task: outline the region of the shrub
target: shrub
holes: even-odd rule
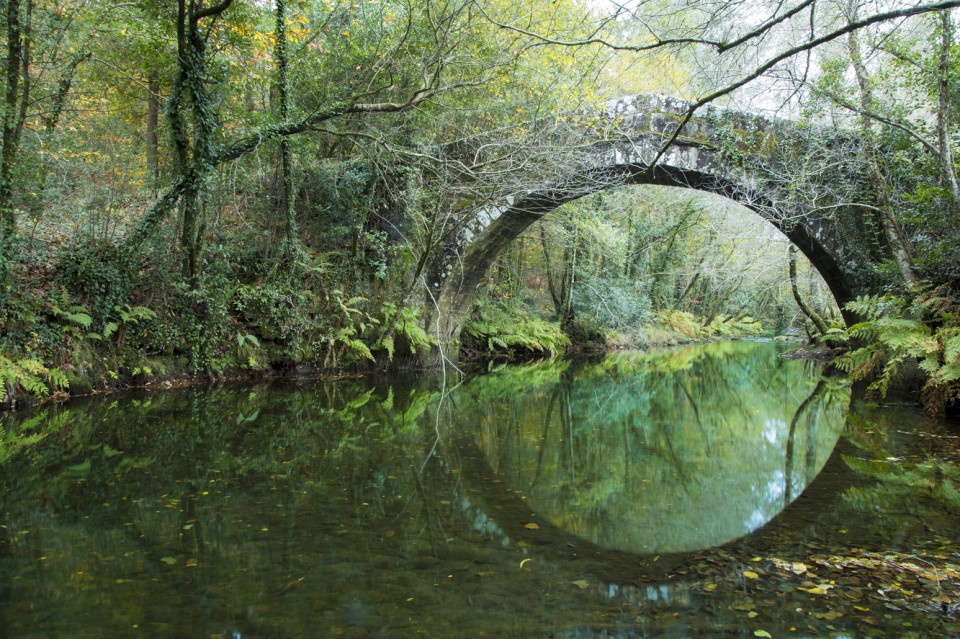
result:
[[[915,359],[926,377],[921,396],[924,409],[933,414],[942,414],[947,406],[960,398],[960,306],[948,288],[941,287],[932,291],[921,291],[910,297],[888,294],[881,296],[862,296],[845,306],[864,319],[845,330],[830,330],[824,339],[854,345],[833,363],[853,381],[873,378],[867,389],[883,398],[904,361]]]

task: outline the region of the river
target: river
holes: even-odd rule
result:
[[[773,342],[728,342],[487,368],[467,375],[384,376],[127,394],[73,401],[3,418],[6,431],[48,434],[4,463],[0,540],[0,635],[15,637],[449,637],[956,636],[960,554],[956,493],[957,434],[908,405],[873,406],[853,398],[846,382],[823,375],[820,363],[780,357],[786,346]]]

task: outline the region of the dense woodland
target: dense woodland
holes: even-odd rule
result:
[[[873,239],[865,249],[881,287],[848,309],[863,321],[847,328],[822,280],[779,233],[757,215],[723,198],[663,186],[610,190],[566,204],[536,225],[503,254],[479,293],[460,339],[465,355],[557,353],[572,343],[602,346],[794,332],[847,349],[838,366],[884,393],[901,362],[919,358],[925,378],[923,401],[933,413],[957,398],[960,358],[956,284],[960,270],[960,193],[954,149],[960,137],[960,56],[953,2],[876,2],[872,0],[606,3],[575,0],[278,0],[274,3],[236,0],[7,0],[2,6],[3,105],[0,181],[0,401],[148,381],[176,374],[206,377],[292,366],[338,369],[406,364],[439,347],[423,317],[429,298],[424,274],[470,202],[482,200],[485,176],[441,161],[435,149],[494,130],[514,132],[516,148],[538,143],[523,125],[596,108],[618,96],[655,92],[692,100],[694,107],[718,104],[859,136],[857,156],[846,159],[870,186],[845,213]],[[786,178],[803,191],[806,176],[829,169],[803,158]]]

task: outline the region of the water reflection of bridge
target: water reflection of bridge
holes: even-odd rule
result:
[[[844,422],[850,395],[846,384],[819,377],[817,364],[781,360],[770,344],[764,354],[751,354],[752,344],[718,344],[692,348],[702,356],[692,361],[682,348],[648,363],[649,369],[630,372],[628,363],[585,371],[569,367],[553,376],[526,372],[537,379],[535,390],[518,385],[515,395],[493,397],[478,385],[469,399],[471,385],[458,397],[459,411],[469,415],[470,427],[450,429],[459,455],[463,457],[463,480],[478,494],[466,493],[464,505],[483,533],[503,541],[517,537],[556,545],[558,554],[590,552],[599,555],[617,551],[634,555],[690,552],[726,544],[761,527],[774,518],[813,482],[833,450]],[[494,380],[490,386],[510,386],[512,380]],[[671,362],[684,361],[680,370],[668,371]],[[525,524],[537,525],[532,534]]]

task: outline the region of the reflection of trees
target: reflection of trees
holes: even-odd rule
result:
[[[790,422],[787,439],[785,459],[784,488],[784,506],[788,505],[793,499],[792,493],[793,479],[792,475],[794,462],[796,431],[800,420],[823,395],[826,388],[825,379],[821,378],[812,392],[797,408]],[[807,449],[805,457],[809,464],[813,458],[813,451]],[[811,479],[808,468],[804,481],[804,485]],[[813,437],[807,437],[808,444],[813,441]]]
[[[144,571],[144,575],[181,590],[173,569],[165,572],[159,558],[172,556],[180,567],[189,559],[196,561],[194,588],[208,581],[207,571],[230,570],[240,565],[252,568],[242,583],[222,586],[248,602],[280,587],[278,571],[297,571],[298,557],[317,542],[298,547],[296,540],[314,533],[324,539],[324,526],[316,526],[317,513],[352,512],[353,519],[333,519],[353,525],[395,516],[395,525],[420,531],[417,508],[434,506],[437,498],[428,498],[418,473],[410,472],[428,450],[433,429],[421,419],[435,399],[429,384],[377,388],[360,379],[329,384],[252,390],[220,389],[77,403],[53,410],[62,427],[27,452],[4,465],[2,506],[9,529],[42,528],[51,560],[33,584],[39,593],[52,592],[81,574],[129,578],[126,572]],[[21,557],[22,545],[7,546],[6,570],[21,560],[33,565],[33,553]],[[289,542],[264,546],[255,539],[261,527]],[[90,557],[122,557],[132,558],[101,566]]]
[[[960,456],[949,438],[943,438],[937,431],[943,427],[913,406],[891,406],[873,407],[858,403],[850,411],[844,436],[857,449],[856,454],[843,455],[843,461],[861,480],[858,485],[848,487],[843,493],[843,505],[857,514],[894,513],[910,513],[913,517],[894,517],[874,516],[867,518],[873,531],[889,539],[898,541],[918,533],[928,539],[933,532],[955,538],[960,507]],[[918,442],[910,433],[928,433]]]
[[[569,368],[529,392],[497,397],[502,410],[483,405],[485,427],[479,441],[500,480],[525,492],[534,508],[571,532],[624,528],[626,520],[645,526],[641,520],[672,516],[670,512],[693,513],[702,505],[740,508],[739,503],[757,502],[760,515],[741,517],[763,523],[783,505],[784,466],[788,467],[790,498],[801,484],[796,471],[798,450],[806,450],[807,480],[824,460],[841,416],[834,410],[828,411],[834,427],[817,430],[815,423],[828,400],[825,388],[817,384],[819,370],[807,363],[780,359],[774,347],[726,343],[635,354],[616,354],[596,364]],[[493,394],[474,390],[477,398]],[[485,384],[481,378],[467,385]]]

